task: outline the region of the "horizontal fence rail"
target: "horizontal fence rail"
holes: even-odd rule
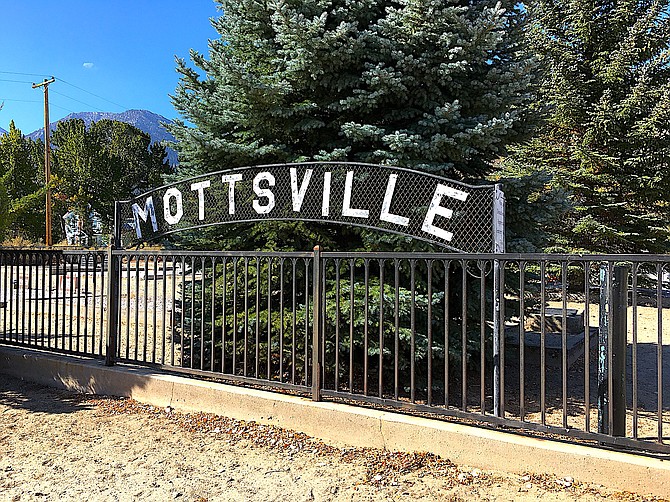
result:
[[[132,363],[301,394],[312,397],[437,414],[665,454],[670,452],[670,257],[661,255],[595,255],[372,253],[313,252],[301,253],[153,251],[111,250],[107,252],[0,250],[0,343],[101,358],[110,363]]]

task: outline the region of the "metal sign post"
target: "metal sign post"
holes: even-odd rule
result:
[[[504,407],[502,401],[502,387],[505,383],[501,381],[502,373],[500,353],[504,348],[504,320],[502,316],[501,304],[504,300],[503,296],[504,292],[501,282],[502,277],[500,259],[494,259],[493,284],[493,367],[493,379],[494,415],[501,417],[504,412]],[[493,252],[497,254],[505,253],[505,198],[501,184],[496,184],[494,188],[493,223],[493,233],[494,237]]]

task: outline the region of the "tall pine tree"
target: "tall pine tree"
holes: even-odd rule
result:
[[[177,62],[181,80],[172,100],[185,120],[170,128],[177,139],[180,163],[179,176],[255,164],[317,160],[348,160],[409,167],[472,182],[483,179],[491,170],[491,162],[525,131],[532,95],[533,64],[520,44],[520,31],[525,13],[514,8],[515,2],[444,0],[281,0],[274,3],[256,0],[216,0],[223,14],[212,22],[221,38],[210,42],[209,58],[192,51],[193,69],[183,59]],[[228,246],[281,247],[282,224],[258,226],[241,238],[238,232],[221,231]],[[342,237],[322,234],[315,239],[342,245]]]
[[[572,211],[554,230],[553,245],[566,250],[606,252],[667,252],[670,241],[670,144],[668,140],[670,133],[670,24],[668,0],[634,0],[621,2],[558,0],[536,0],[529,10],[532,19],[530,37],[545,73],[542,97],[549,110],[547,122],[540,134],[509,158],[507,164],[517,169],[536,170],[541,169],[554,173],[556,181],[571,193]]]

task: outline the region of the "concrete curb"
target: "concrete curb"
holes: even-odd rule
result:
[[[147,369],[123,366],[105,367],[101,362],[10,347],[0,347],[0,372],[40,384],[79,392],[123,396],[161,407],[169,405],[180,411],[202,411],[297,430],[334,444],[382,448],[405,451],[429,451],[462,465],[513,473],[551,473],[559,477],[572,477],[580,481],[600,484],[613,489],[670,498],[670,461],[517,435],[463,425],[326,402],[315,403],[308,399],[159,373]]]

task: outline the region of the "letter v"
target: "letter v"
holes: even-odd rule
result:
[[[298,190],[297,169],[295,168],[290,168],[290,175],[292,199],[293,209],[295,212],[299,212],[303,203],[306,192],[312,176],[313,169],[306,169],[300,188]]]

